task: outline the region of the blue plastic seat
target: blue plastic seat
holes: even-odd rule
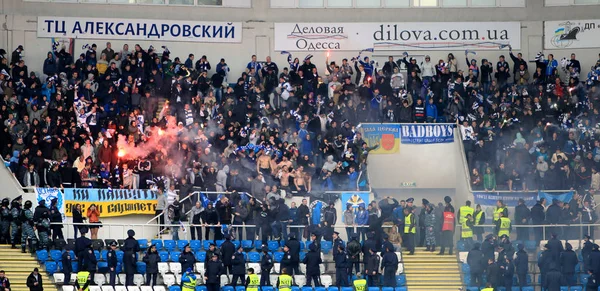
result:
[[[109,272],[108,263],[109,262],[98,262],[97,264],[98,272],[101,273],[105,273]]]
[[[217,239],[216,244],[217,247],[221,247],[221,246],[224,242],[226,240],[218,240]]]
[[[164,247],[166,251],[170,252],[174,251],[176,246],[176,242],[173,240],[164,240],[163,243],[164,243]]]
[[[196,256],[197,261],[201,262],[205,262],[206,260],[206,252],[204,251],[200,251],[195,253],[195,258]]]
[[[466,249],[466,245],[465,245],[464,241],[460,240],[458,242],[457,240],[456,246],[458,251],[460,252],[467,251]]]
[[[467,287],[467,291],[479,291],[481,290],[477,287]]]
[[[500,291],[507,291],[505,287],[501,286],[495,288],[497,289],[495,290]]]
[[[257,251],[262,251],[262,241],[260,240],[255,240],[254,242],[254,246]]]
[[[572,286],[570,290],[573,291],[582,291],[583,289],[583,287],[581,286]]]
[[[138,244],[141,250],[146,250],[148,247],[148,240],[146,239],[137,239]]]
[[[207,287],[205,286],[196,286],[195,289],[195,291],[207,291]]]
[[[328,254],[332,249],[332,242],[330,241],[322,241],[321,244],[321,250],[324,252],[322,253]]]
[[[291,289],[291,291],[300,291],[300,288],[297,286],[292,286]]]
[[[117,263],[116,272],[118,273],[122,273],[122,263]]]
[[[368,290],[369,291],[380,291],[379,287],[368,287],[367,291]]]
[[[580,277],[580,283],[583,285],[587,285],[588,280],[590,276],[589,274],[581,274]]]
[[[324,287],[314,287],[314,291],[326,291],[326,288]]]
[[[160,239],[152,239],[151,241],[151,245],[155,245],[157,250],[157,251],[161,251],[163,248],[163,241]]]
[[[239,240],[235,240],[231,242],[234,244],[236,250],[238,249],[241,244]]]
[[[203,244],[203,249],[205,250],[209,250],[211,242],[212,243],[214,242],[209,240],[205,240],[201,243]]]
[[[193,252],[198,252],[202,247],[201,241],[197,240],[191,240],[190,243],[190,247]]]
[[[470,272],[470,266],[468,264],[464,263],[462,263],[461,266],[461,271],[465,274],[471,273]]]
[[[354,288],[352,287],[341,287],[341,290],[339,291],[354,291]]]
[[[301,263],[304,259],[307,253],[305,252],[300,252],[300,256],[299,257]]]
[[[158,254],[161,260],[161,262],[169,262],[169,253],[166,251],[159,251]]]
[[[169,291],[181,291],[181,287],[178,285],[173,285],[169,286]]]
[[[124,252],[119,250],[120,251],[115,251],[115,252],[117,259],[118,263],[122,263],[123,261],[124,256]],[[74,257],[75,256],[71,257],[74,258]]]
[[[313,291],[313,288],[309,286],[305,286],[300,289],[303,291]],[[264,289],[263,291],[265,291]],[[308,285],[308,282],[307,283]]]
[[[523,291],[534,291],[534,287],[532,286],[527,286],[525,287],[524,287],[520,290]]]
[[[235,291],[245,291],[245,286],[236,286]]]
[[[338,287],[335,287],[331,286],[327,288],[327,291],[340,291]],[[393,291],[393,287],[392,290],[389,291]]]
[[[179,262],[179,258],[181,254],[181,252],[177,251],[173,251],[169,253],[170,258],[172,262]]]
[[[525,249],[529,251],[534,250],[537,248],[537,242],[535,241],[534,241],[529,240],[525,241]]]
[[[223,286],[221,289],[221,291],[234,291],[234,290],[233,286]]]
[[[51,275],[52,275],[58,271],[58,264],[55,262],[51,261],[47,261],[45,264],[46,271]]]
[[[469,276],[465,276],[464,275],[463,280],[464,285],[468,286],[471,285],[471,277]]]
[[[72,261],[71,264],[72,268],[72,272],[75,273],[77,273],[79,270],[78,262],[76,261]]]
[[[279,242],[277,241],[268,241],[268,247],[269,251],[274,252],[278,251],[279,249]]]
[[[186,244],[187,245],[189,242],[186,240],[179,240],[175,243],[177,244],[177,248],[181,251],[183,251]]]
[[[37,260],[41,262],[42,264],[46,262],[48,260],[49,256],[48,251],[44,250],[39,250],[37,251],[36,252],[36,256]]]
[[[100,261],[101,255],[99,251],[95,250],[94,249],[94,254],[96,258],[97,261]]]
[[[241,243],[242,248],[247,252],[251,251],[253,247],[253,241],[251,240],[242,240]]]
[[[59,250],[51,250],[49,254],[51,259],[56,262],[61,261],[62,257],[62,252]]]
[[[394,291],[394,288],[392,287],[382,287],[381,291]]]
[[[100,252],[101,256],[101,260],[103,261],[107,261],[108,254],[108,250],[104,249],[106,250],[103,250]]]
[[[396,286],[395,291],[407,291],[407,287],[397,287]]]
[[[397,274],[396,279],[397,286],[405,286],[406,284],[406,276],[404,275],[398,275]]]
[[[142,274],[146,274],[146,263],[142,262],[136,262],[136,267],[137,273]]]
[[[276,252],[274,255],[274,261],[278,263],[280,263],[283,258],[284,253],[282,252]]]
[[[260,262],[261,258],[259,253],[257,252],[248,252],[248,257],[250,262],[252,263],[256,263]]]
[[[271,286],[262,286],[261,289],[261,291],[274,291],[274,288]]]

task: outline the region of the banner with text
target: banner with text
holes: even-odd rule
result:
[[[84,213],[91,204],[95,204],[99,210],[102,217],[109,217],[122,216],[134,214],[145,214],[154,215],[157,202],[157,195],[155,191],[137,189],[133,190],[123,189],[98,189],[76,188],[64,188],[64,198],[66,202],[66,216],[72,216],[72,209],[76,204],[80,204]]]
[[[60,189],[52,188],[35,188],[37,202],[44,200],[46,207],[51,208],[52,200],[57,199],[57,207],[62,216],[63,221],[65,221],[65,201],[64,196]],[[38,203],[34,204],[38,206]]]
[[[572,200],[574,193],[573,191],[563,192],[545,192],[542,191],[538,192],[538,200],[542,198],[546,199],[547,203],[546,205],[550,205],[554,199],[566,203],[570,202]]]
[[[454,124],[401,124],[401,142],[404,144],[421,144],[444,143],[452,143],[454,140]]]
[[[600,31],[600,19],[593,20],[573,20],[551,21],[544,21],[544,49],[550,49],[577,48],[595,48],[600,47],[600,38],[598,38]]]
[[[510,45],[514,49],[520,49],[521,40],[521,28],[519,22],[414,22],[410,23],[274,23],[275,51],[327,51],[331,50],[346,51],[358,51],[369,48],[382,51],[401,50],[417,51],[422,50],[498,50]]]
[[[142,19],[92,18],[39,16],[37,23],[37,37],[75,38],[84,39],[111,39],[144,40],[178,41],[193,42],[234,43],[240,43],[242,39],[242,22],[209,22],[158,20]]]
[[[400,142],[400,124],[360,124],[360,131],[364,139],[369,147],[379,145],[370,153],[375,154],[390,154],[399,152]]]
[[[502,200],[506,206],[511,207],[517,207],[519,199],[523,199],[528,207],[532,207],[536,204],[538,197],[538,193],[534,191],[535,192],[473,192],[474,198],[474,204],[479,204],[482,206],[495,207],[498,200]]]

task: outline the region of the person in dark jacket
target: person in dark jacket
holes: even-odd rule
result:
[[[237,286],[238,278],[241,282],[241,285],[246,286],[245,280],[245,276],[246,270],[245,266],[246,262],[244,255],[244,251],[242,246],[240,245],[237,250],[233,255],[231,259],[232,267],[232,285],[234,288]]]
[[[306,282],[307,286],[311,286],[311,278],[314,283],[314,287],[321,287],[320,278],[321,273],[320,272],[320,264],[322,263],[321,254],[317,251],[317,247],[314,243],[310,245],[309,250],[302,262],[306,265]]]
[[[532,224],[536,225],[540,225],[545,224],[546,217],[544,204],[546,200],[542,198],[531,208],[530,215]],[[543,231],[542,227],[534,227],[533,229],[535,241],[539,244],[539,243],[543,238]]]
[[[291,264],[288,268],[288,271],[290,275],[292,275],[299,274],[300,252],[300,243],[296,238],[295,232],[291,232],[289,235],[289,239],[286,243],[286,246],[287,244],[289,251],[290,256],[291,254]]]
[[[554,225],[559,224],[561,223],[562,211],[562,207],[558,204],[562,203],[556,199],[553,199],[552,204],[547,208],[546,215],[546,224],[550,224]],[[554,234],[560,231],[560,227],[550,227],[546,228],[546,234],[548,237],[548,233]]]
[[[288,273],[291,273],[291,269],[290,269],[292,265],[292,257],[289,250],[289,246],[286,243],[283,248],[283,256],[280,264],[281,268],[279,269],[283,269],[284,268],[288,270]]]
[[[496,247],[496,242],[493,234],[488,234],[486,237],[485,241],[482,243],[481,250],[483,254],[486,261],[489,259],[495,260],[495,254],[494,254]]]
[[[213,253],[211,258],[208,263],[206,263],[204,278],[205,283],[208,291],[220,291],[220,278],[222,274],[225,274],[225,269],[222,263],[218,258],[219,256]]]
[[[503,279],[503,283],[502,285],[508,290],[512,289],[513,280],[514,272],[514,265],[511,257],[506,257],[504,260],[503,264],[501,264],[501,267]]]
[[[367,233],[367,240],[363,242],[362,250],[363,256],[363,260],[364,268],[366,269],[369,259],[371,255],[370,250],[376,248],[376,243],[374,239],[374,235],[372,232],[368,232],[370,233]]]
[[[515,208],[514,225],[528,225],[530,218],[530,210],[525,203],[524,199],[519,199],[518,205]],[[516,227],[517,233],[517,240],[524,241],[529,239],[529,229],[524,227]]]
[[[577,280],[575,276],[576,272],[576,266],[578,262],[577,254],[573,250],[573,248],[571,244],[567,242],[565,245],[566,250],[562,252],[560,256],[560,262],[561,272],[563,276],[563,282],[562,286],[574,286]]]
[[[589,270],[593,273],[596,278],[600,278],[600,255],[599,246],[595,243],[592,248],[592,251],[589,256]]]
[[[548,271],[545,277],[545,281],[542,282],[542,287],[547,291],[560,291],[561,289],[561,285],[562,277],[560,271],[560,267],[556,262],[552,262],[547,266]]]
[[[376,251],[374,247],[369,250],[370,254],[368,260],[367,262],[366,260],[365,273],[366,277],[367,275],[367,285],[370,287],[374,287],[379,286],[379,281],[378,283],[379,275],[380,259],[379,255],[376,254]]]
[[[399,263],[397,254],[394,251],[393,245],[387,245],[385,249],[385,253],[383,255],[381,263],[381,269],[383,269],[383,287],[396,287],[396,274],[398,267],[398,263]]]
[[[85,254],[84,252],[91,246],[92,242],[89,238],[85,237],[88,231],[87,227],[82,227],[80,230],[81,233],[81,237],[77,238],[75,242],[74,253],[78,260],[78,265],[81,269],[82,268],[84,261]]]
[[[72,259],[70,251],[67,249],[65,249],[62,254],[61,260],[63,267],[62,271],[64,275],[64,284],[68,284],[70,283],[71,273],[73,272],[72,263]]]
[[[161,261],[156,248],[156,245],[152,245],[148,250],[143,259],[143,262],[146,263],[146,286],[155,286],[157,283],[158,267],[158,263]]]
[[[57,239],[64,239],[64,237],[62,229],[63,228],[62,221],[62,215],[59,210],[57,206],[58,202],[57,198],[55,198],[51,200],[50,212],[50,222],[52,223],[50,227],[52,231],[52,241],[55,241]]]
[[[221,255],[223,264],[226,269],[227,274],[232,274],[232,257],[233,257],[236,250],[235,246],[231,241],[231,236],[227,234],[226,239],[221,246]]]
[[[220,257],[221,253],[214,243],[210,243],[209,245],[209,249],[207,250],[206,255],[205,262],[203,263],[208,263],[212,258],[213,253],[214,254],[216,254]]]
[[[83,270],[87,270],[90,274],[90,278],[94,278],[97,270],[97,259],[91,246],[89,247],[88,247],[86,251],[84,251],[85,256],[84,259],[84,268],[80,268]],[[92,280],[92,285],[93,283],[93,279]]]
[[[343,245],[338,244],[336,248],[336,253],[334,256],[335,267],[336,273],[336,282],[335,286],[344,287],[349,286],[348,277],[348,268],[349,258],[348,254],[345,250]]]
[[[359,233],[353,233],[350,240],[347,245],[347,251],[349,255],[348,270],[348,274],[352,274],[352,268],[354,264],[355,271],[357,275],[360,274],[360,263],[361,245],[359,241],[358,242],[359,237]]]
[[[335,231],[334,230],[332,238],[333,240],[332,246],[333,250],[333,257],[334,255],[334,258],[338,251],[338,247],[339,245],[344,246],[346,246],[345,245],[343,241],[339,236],[339,232]]]
[[[263,246],[262,250],[263,254],[261,260],[261,273],[260,286],[271,286],[270,277],[269,273],[270,274],[272,269],[274,265],[274,261],[269,253],[268,248],[269,247]]]
[[[324,210],[323,217],[323,225],[325,229],[323,239],[327,241],[332,241],[333,239],[332,234],[333,236],[333,226],[336,224],[337,220],[337,213],[333,202],[330,202],[328,208],[327,206]]]
[[[34,268],[33,272],[27,277],[27,279],[26,284],[30,291],[43,291],[43,280],[38,268]]]
[[[116,283],[117,271],[118,259],[116,253],[117,246],[117,242],[113,241],[110,246],[110,248],[107,253],[107,263],[109,270],[109,285],[113,286],[113,289]],[[154,247],[154,248],[156,252],[156,248]],[[156,280],[155,283],[156,285]]]
[[[564,250],[562,242],[557,238],[557,234],[553,233],[551,236],[550,240],[548,240],[548,246],[549,250],[553,253],[553,257],[555,261],[558,261],[560,255]]]
[[[524,245],[519,243],[518,248],[514,262],[514,263],[516,270],[518,281],[519,286],[522,288],[526,286],[527,286],[527,275],[529,267],[528,256],[528,255],[524,249]]]
[[[191,248],[189,244],[185,244],[184,250],[181,254],[179,258],[179,263],[181,264],[182,270],[186,270],[190,267],[193,271],[196,261],[196,259],[193,252],[192,253]]]
[[[590,263],[589,261],[589,257],[593,249],[593,245],[594,245],[593,241],[591,241],[591,237],[589,235],[585,235],[584,238],[584,242],[581,253],[582,253],[583,262],[584,266],[584,270],[586,273],[589,269],[589,265]]]
[[[130,286],[134,285],[133,282],[133,278],[137,268],[136,264],[137,260],[137,253],[141,250],[137,241],[134,237],[136,233],[131,229],[127,231],[128,238],[124,242],[123,247],[121,248],[124,252],[123,263],[123,267],[125,271],[126,275],[126,286]]]
[[[488,264],[486,273],[487,277],[487,282],[491,284],[493,288],[494,288],[498,287],[502,277],[501,269],[497,263],[495,263],[493,259],[488,259]]]
[[[545,249],[539,257],[538,260],[537,264],[540,271],[541,280],[543,287],[545,284],[547,275],[549,271],[549,266],[552,265],[557,265],[558,267],[558,259],[560,258],[554,256],[550,249],[548,244],[544,245]]]
[[[467,263],[470,267],[471,281],[471,286],[482,287],[483,283],[482,277],[484,272],[486,268],[486,260],[483,253],[480,249],[481,246],[480,243],[475,243],[473,247],[469,252],[467,256]]]

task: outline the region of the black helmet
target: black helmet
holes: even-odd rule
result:
[[[1,203],[2,206],[9,206],[9,200],[8,198],[4,198]]]
[[[26,209],[30,209],[32,206],[32,202],[29,200],[27,200],[24,205],[25,210]]]

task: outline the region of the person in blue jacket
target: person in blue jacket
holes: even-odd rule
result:
[[[55,57],[53,53],[49,51],[47,54],[47,58],[44,60],[43,69],[43,73],[49,77],[53,76],[56,74],[57,70],[57,63]]]
[[[356,215],[355,222],[358,227],[358,232],[361,233],[361,241],[365,241],[365,236],[367,232],[368,222],[368,213],[365,208],[365,207],[361,205],[358,210],[357,214]]]
[[[436,121],[438,117],[438,113],[436,104],[434,102],[433,98],[429,98],[426,107],[426,119],[427,123],[432,123]]]

